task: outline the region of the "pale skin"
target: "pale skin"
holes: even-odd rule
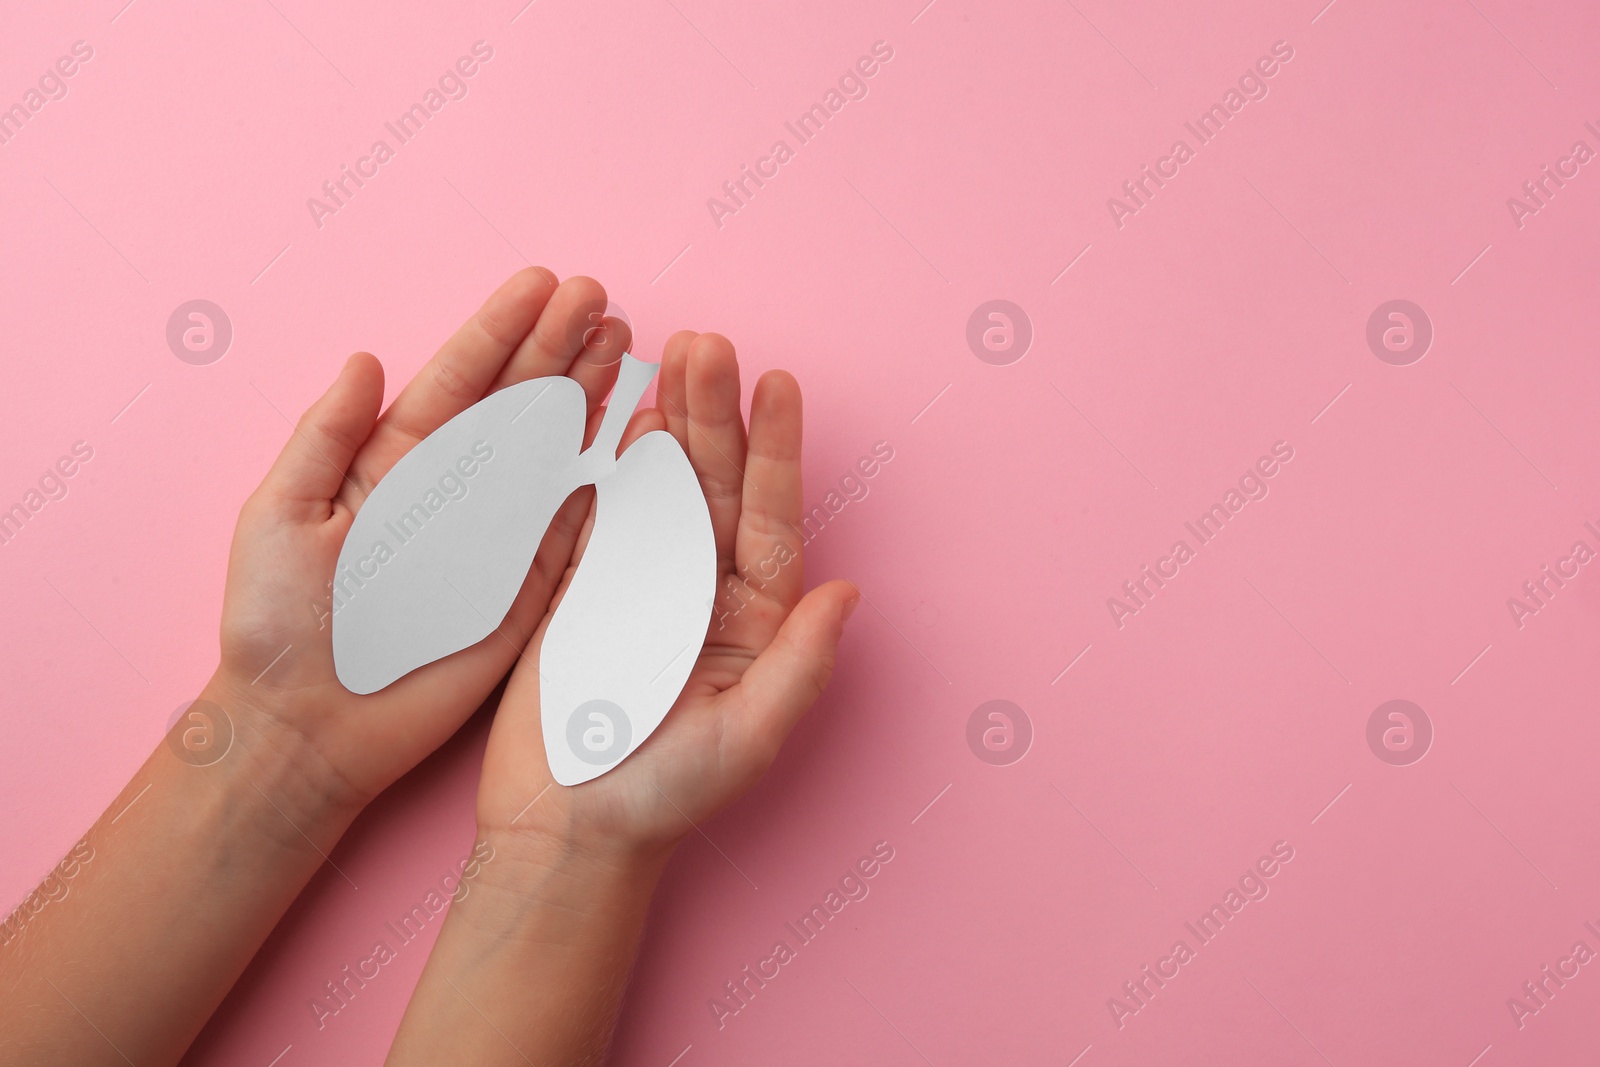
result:
[[[492,728],[477,804],[479,835],[496,849],[461,903],[452,907],[390,1055],[392,1063],[591,1063],[604,1055],[655,882],[678,840],[750,786],[828,681],[842,628],[858,597],[848,582],[829,582],[803,595],[800,559],[800,394],[792,376],[772,371],[757,384],[746,431],[733,346],[715,334],[678,333],[665,348],[656,408],[635,414],[623,445],[650,429],[668,428],[684,446],[707,494],[722,576],[711,632],[684,692],[660,729],[619,769],[574,789],[551,784],[544,756],[533,661],[546,623],[579,559],[592,517],[593,491],[579,491],[559,511],[510,612],[495,634],[370,696],[353,696],[336,681],[325,614],[328,582],[351,519],[372,486],[422,437],[488,393],[533,377],[565,373],[585,388],[592,436],[630,337],[626,324],[590,314],[606,300],[599,283],[530,267],[499,288],[384,411],[382,366],[369,354],[352,356],[329,391],[307,411],[265,480],[242,508],[228,568],[218,667],[198,697],[223,709],[235,736],[215,762],[184,755],[181,720],[83,838],[93,857],[74,866],[65,893],[12,925],[0,956],[0,1062],[176,1064],[271,930],[363,807],[450,737],[510,673]],[[793,557],[768,578],[780,542]]]

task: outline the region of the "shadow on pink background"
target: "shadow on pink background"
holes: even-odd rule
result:
[[[1584,965],[1540,1005],[1523,988],[1583,942],[1600,951],[1600,873],[1595,848],[1597,566],[1548,582],[1579,540],[1600,552],[1595,326],[1600,206],[1600,131],[1600,10],[1479,0],[977,5],[959,0],[779,6],[673,1],[348,5],[111,1],[18,7],[0,41],[0,106],[18,101],[80,41],[93,55],[0,146],[5,390],[0,395],[0,508],[10,508],[80,441],[93,456],[0,550],[0,631],[11,710],[0,725],[0,897],[18,902],[110,800],[211,670],[227,543],[237,510],[298,415],[353,349],[378,353],[397,387],[495,284],[528,261],[598,277],[632,320],[645,359],[681,326],[728,333],[748,371],[788,366],[806,387],[812,577],[851,576],[865,593],[832,687],[753,794],[686,843],[663,884],[616,1043],[619,1064],[1042,1063],[1552,1064],[1599,1052],[1600,976]],[[428,930],[321,1027],[310,1002],[467,852],[487,711],[362,818],[302,898],[193,1049],[189,1063],[380,1064],[435,931]],[[765,986],[726,989],[880,841],[893,861]],[[164,335],[170,312],[192,298],[219,304],[235,331],[225,357],[200,367],[176,359]],[[1397,366],[1368,347],[1368,318],[1392,299],[1420,307],[1434,334],[1422,358]],[[1433,731],[1424,759],[1368,742],[1368,718],[1394,698],[1414,702]],[[479,42],[491,55],[404,145],[386,129]],[[1032,729],[1025,759],[1014,748],[969,747],[969,718],[989,700],[1012,701]],[[992,299],[1016,304],[1033,336],[1026,352],[969,346],[969,317]],[[804,144],[788,128],[877,45],[893,55]],[[393,154],[331,214],[307,204],[384,139]],[[1282,861],[1229,911],[1224,897],[1276,847]],[[872,480],[840,484],[881,441],[894,453]],[[1228,111],[1224,96],[1265,57],[1272,68]],[[1217,503],[1228,521],[1205,543],[1187,528]],[[1188,928],[1219,903],[1230,917],[1208,942]],[[1188,129],[1216,103],[1228,120],[1207,142]],[[1226,497],[1277,446],[1274,474]]]

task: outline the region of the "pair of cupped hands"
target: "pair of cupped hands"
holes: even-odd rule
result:
[[[410,673],[379,692],[358,697],[335,677],[328,606],[330,577],[353,517],[376,484],[418,441],[487,395],[530,378],[565,374],[582,386],[588,404],[587,446],[632,337],[626,322],[593,311],[606,306],[605,290],[589,277],[558,279],[537,266],[513,275],[448,341],[384,411],[384,370],[371,354],[352,355],[329,390],[303,415],[285,448],[241,512],[231,551],[221,629],[221,664],[204,694],[257,736],[286,739],[318,766],[308,767],[340,806],[362,807],[451,736],[506,680],[490,732],[475,809],[480,831],[504,840],[524,835],[601,850],[664,851],[746,789],[770,764],[784,739],[829,681],[840,636],[859,595],[847,581],[836,580],[804,593],[801,560],[801,395],[795,379],[783,370],[764,373],[754,390],[747,430],[734,348],[720,335],[679,331],[665,345],[654,407],[633,414],[621,448],[653,429],[671,431],[691,461],[708,503],[718,562],[717,598],[707,640],[674,708],[641,748],[611,772],[575,788],[552,787],[539,718],[538,660],[542,636],[580,560],[594,520],[592,487],[579,490],[558,510],[506,619],[482,642]],[[787,561],[773,576],[753,569],[776,556]]]

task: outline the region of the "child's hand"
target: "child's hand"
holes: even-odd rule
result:
[[[203,696],[269,740],[284,733],[298,745],[307,744],[336,786],[364,804],[450,736],[505,676],[545,611],[584,521],[587,500],[573,499],[558,513],[513,607],[498,631],[474,646],[413,672],[376,694],[356,697],[335,676],[332,652],[329,583],[352,517],[375,484],[415,443],[487,394],[532,377],[566,374],[584,386],[591,415],[616,378],[618,361],[632,339],[626,324],[593,313],[606,305],[604,290],[592,279],[576,277],[559,284],[544,268],[530,268],[512,277],[468,320],[382,414],[383,371],[375,357],[364,353],[352,356],[329,391],[307,411],[272,469],[241,511],[230,558],[221,631],[221,664]]]
[[[555,521],[503,626],[480,644],[416,671],[376,694],[356,697],[339,685],[332,660],[328,586],[347,530],[366,493],[416,442],[487,393],[534,376],[567,374],[583,386],[592,412],[609,389],[630,336],[624,324],[596,317],[606,298],[597,282],[579,277],[560,284],[546,270],[530,268],[500,288],[381,416],[382,370],[372,355],[353,356],[329,392],[306,413],[271,472],[243,508],[234,538],[223,611],[220,665],[199,698],[221,708],[234,727],[226,749],[190,741],[202,728],[203,707],[173,728],[79,845],[87,851],[71,890],[0,944],[0,981],[7,1003],[0,1015],[0,1056],[8,1064],[90,1063],[106,1061],[109,1043],[126,1063],[175,1065],[296,895],[316,873],[362,806],[450,735],[484,700],[510,668],[554,592],[586,515],[586,499],[571,500]]]
[[[754,391],[747,444],[736,358],[731,344],[719,335],[681,332],[668,341],[658,381],[658,408],[634,416],[623,447],[650,429],[670,429],[689,456],[709,505],[718,558],[718,590],[709,636],[679,699],[662,724],[625,763],[592,781],[572,788],[552,787],[540,723],[537,657],[551,615],[540,621],[532,644],[510,679],[491,731],[478,798],[479,827],[487,836],[583,850],[663,853],[698,824],[740,795],[767,769],[787,735],[830,680],[839,635],[859,596],[847,581],[832,581],[802,597],[801,394],[793,377],[777,370],[764,375]],[[590,512],[571,565],[575,570],[594,515]]]
[[[677,841],[745,790],[768,767],[793,726],[828,683],[841,630],[859,595],[847,581],[830,582],[802,597],[801,399],[795,380],[783,371],[765,374],[753,393],[748,441],[741,413],[738,369],[732,346],[721,336],[679,333],[668,342],[658,380],[658,409],[634,415],[623,447],[652,429],[670,429],[689,457],[707,499],[718,559],[718,592],[709,636],[678,700],[661,725],[623,763],[594,780],[569,788],[554,785],[544,751],[537,660],[554,606],[545,614],[507,685],[490,734],[477,803],[480,843],[490,848],[468,895],[464,887],[447,916],[389,1056],[390,1067],[447,1062],[497,1064],[602,1062],[657,879]],[[587,517],[571,562],[576,569],[592,522],[589,490],[578,493]]]

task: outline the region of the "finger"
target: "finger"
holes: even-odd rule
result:
[[[352,479],[364,492],[376,483],[409,449],[445,422],[481,399],[533,328],[558,288],[554,275],[543,267],[532,267],[519,272],[497,289],[404,389],[381,418],[371,438],[352,466]]]
[[[517,346],[494,385],[499,388],[532,378],[567,374],[575,359],[602,324],[607,300],[604,288],[592,278],[576,276],[565,280],[555,289],[543,311]]]
[[[719,573],[728,573],[734,566],[734,549],[745,480],[746,438],[741,409],[741,395],[738,366],[732,343],[718,334],[701,334],[691,345],[686,374],[688,425],[688,453],[706,498],[716,542]]]
[[[727,718],[737,749],[749,752],[769,763],[788,734],[824,690],[831,677],[844,624],[860,599],[858,591],[848,581],[834,580],[808,593],[788,616],[771,643],[745,671],[739,684],[721,697],[739,704]]]
[[[645,434],[653,431],[666,429],[664,418],[658,408],[636,410],[625,430],[619,446],[619,455]]]
[[[734,555],[738,571],[748,583],[783,605],[792,608],[803,592],[802,544],[802,480],[801,476],[802,402],[798,382],[786,371],[770,371],[757,382],[752,401],[743,495]]]
[[[672,335],[665,345],[660,371],[658,372],[656,406],[663,412],[668,428],[687,455],[688,449],[686,379],[688,354],[694,340],[699,336],[695,331],[683,330]]]
[[[541,619],[553,612],[557,604],[554,598],[581,553],[580,545],[592,523],[595,494],[593,487],[585,486],[573,492],[557,511],[538,548],[528,575],[501,628],[511,634],[520,648],[531,638]]]
[[[351,462],[373,431],[383,397],[383,370],[378,360],[369,353],[358,353],[349,357],[329,390],[304,413],[260,487],[264,493],[306,509],[302,514],[325,519],[330,512],[330,500],[339,493]]]
[[[627,418],[627,426],[622,428],[622,436],[616,447],[616,454],[626,453],[627,447],[652,430],[668,429],[661,418],[661,413],[653,408],[641,408]],[[589,448],[600,434],[600,424],[605,421],[605,413],[610,410],[610,406],[601,406],[589,412],[589,421],[584,428],[584,448]]]
[[[594,411],[614,386],[619,373],[622,355],[627,353],[632,342],[631,329],[627,323],[616,317],[607,316],[596,326],[588,329],[586,342],[566,373],[584,388],[588,410]]]

